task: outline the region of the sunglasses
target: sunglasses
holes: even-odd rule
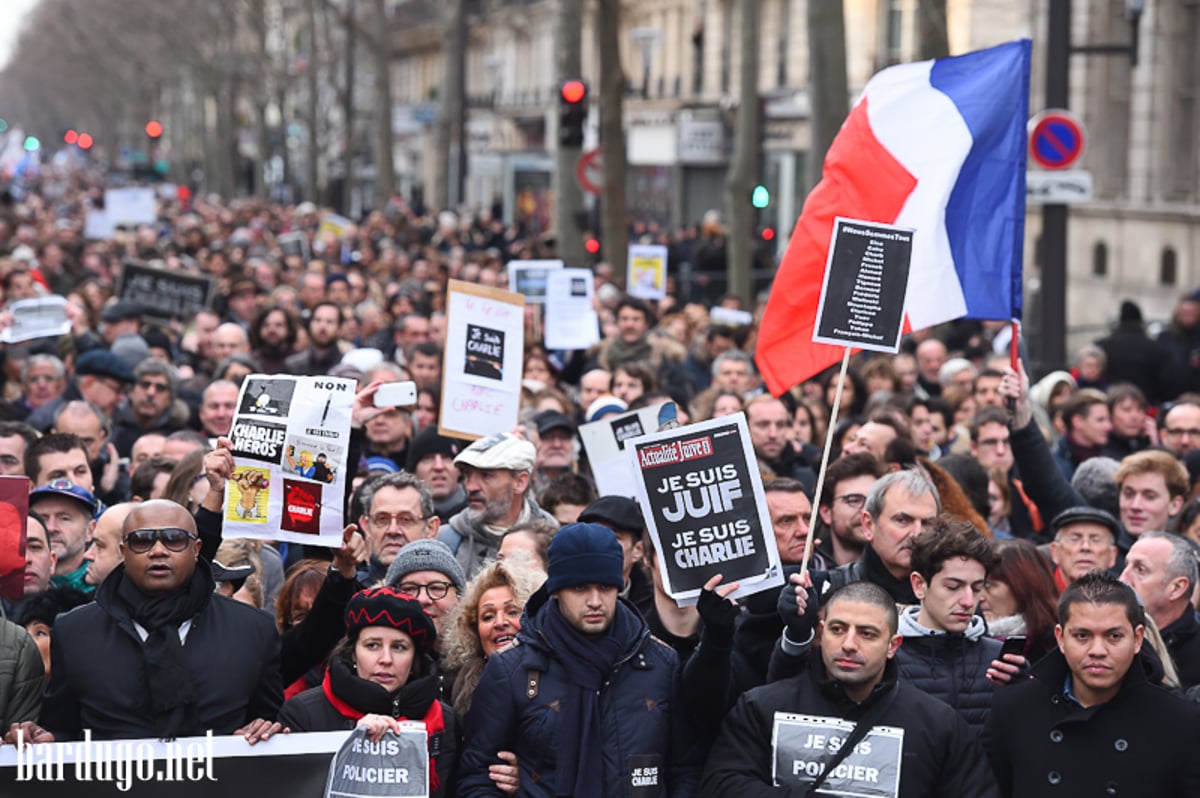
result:
[[[126,547],[134,553],[142,554],[150,551],[154,546],[160,540],[168,551],[177,552],[185,551],[192,540],[198,539],[197,535],[180,528],[167,528],[151,529],[147,528],[134,530],[128,533],[123,540]]]

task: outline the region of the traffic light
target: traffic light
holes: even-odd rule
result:
[[[77,143],[79,138],[79,133],[73,129],[68,129],[64,135],[64,142],[69,145],[73,145]]]
[[[81,150],[87,150],[91,148],[93,144],[93,137],[87,133],[82,133],[78,135],[77,143]]]
[[[753,207],[757,209],[765,209],[770,204],[770,194],[766,186],[759,184],[753,190],[751,200]]]
[[[599,254],[601,247],[600,242],[594,238],[588,238],[585,243],[585,249],[589,254],[594,255]]]
[[[776,234],[774,228],[770,227],[765,227],[762,231],[761,236],[763,241],[769,242],[774,240]]]
[[[23,147],[26,152],[35,152],[39,150],[41,145],[39,140],[37,137],[30,135],[25,138]]]
[[[159,122],[155,120],[150,120],[145,127],[145,134],[151,139],[157,139],[161,137],[163,133],[163,125]]]
[[[582,148],[584,139],[584,127],[588,111],[588,93],[586,84],[579,80],[568,80],[561,85],[559,99],[559,142],[561,146],[571,148]]]

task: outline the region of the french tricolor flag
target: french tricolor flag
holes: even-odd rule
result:
[[[1020,317],[1022,297],[1021,272],[1024,225],[1030,41],[1023,40],[956,57],[886,68],[870,80],[827,153],[821,181],[808,196],[777,273],[758,336],[755,358],[769,390],[776,396],[842,359],[844,348],[811,342],[835,216],[887,223],[915,230],[906,303],[907,326],[918,330],[958,318],[1005,320]]]

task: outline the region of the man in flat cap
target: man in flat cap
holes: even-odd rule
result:
[[[531,493],[531,475],[536,457],[535,446],[521,437],[507,433],[500,433],[475,441],[455,458],[454,463],[462,475],[463,486],[467,493],[468,506],[452,518],[438,533],[438,538],[448,545],[471,580],[487,561],[496,557],[502,535],[516,523],[534,520],[556,521],[536,504]]]

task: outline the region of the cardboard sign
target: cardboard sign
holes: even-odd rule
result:
[[[668,252],[667,247],[659,245],[630,244],[628,251],[627,280],[627,290],[630,295],[638,298],[656,300],[666,297],[666,287]]]
[[[25,476],[5,476],[0,476],[0,596],[14,602],[22,600],[24,593],[24,582],[28,509],[29,505],[30,479]]]
[[[473,439],[509,430],[516,425],[520,407],[521,376],[524,347],[524,298],[518,294],[451,279],[448,289],[446,338],[439,431],[444,436]]]
[[[803,787],[814,782],[854,730],[854,723],[839,718],[775,712],[772,736],[773,785],[777,787]],[[834,770],[817,791],[816,795],[843,796],[854,798],[898,798],[903,754],[904,728],[875,725]]]
[[[547,275],[546,298],[543,341],[546,347],[552,350],[573,350],[586,349],[599,341],[599,319],[593,303],[594,279],[590,270],[573,268],[553,271]]]
[[[108,221],[114,225],[128,225],[155,224],[157,220],[157,199],[154,188],[118,188],[106,190],[104,195],[105,211]]]
[[[235,468],[226,488],[223,535],[339,547],[342,541],[348,442],[356,382],[334,377],[271,376],[255,374],[243,381],[231,430]]]
[[[610,416],[579,426],[579,432],[599,495],[613,495],[637,498],[637,473],[625,451],[627,441],[659,430],[658,416],[663,407],[672,402],[665,402],[614,416]]]
[[[7,798],[112,798],[117,795],[138,798],[228,798],[232,793],[303,798],[320,798],[327,783],[332,755],[341,747],[349,734],[344,731],[280,734],[250,747],[241,736],[184,737],[167,742],[151,739],[91,740],[33,745],[19,752],[14,745],[0,746],[0,794]]]
[[[510,291],[524,295],[526,304],[545,304],[548,278],[550,274],[565,267],[562,260],[517,260],[508,262],[506,266]]]
[[[365,727],[356,728],[332,760],[324,798],[374,798],[378,796],[418,796],[425,797],[429,795],[429,758],[426,728],[423,723],[406,721],[401,723],[401,733],[398,735],[389,730],[377,744],[368,740]]]
[[[188,320],[201,310],[209,307],[215,286],[211,277],[187,274],[130,262],[123,264],[121,280],[117,293],[120,299],[137,303],[143,308],[143,318],[149,321],[168,323],[174,320]]]
[[[47,296],[17,301],[8,307],[13,317],[12,325],[0,332],[0,342],[13,343],[47,337],[56,337],[70,333],[72,326],[66,315],[67,302],[64,297],[56,295]]]
[[[813,338],[815,342],[893,353],[898,351],[902,327],[912,246],[913,231],[889,225],[836,218],[829,252]]]
[[[659,554],[657,558],[666,591],[680,606],[695,604],[703,586],[713,575],[722,574],[726,584],[737,581],[742,584],[731,596],[737,598],[783,585],[783,575],[763,489],[744,414],[738,414],[658,432],[626,442],[626,452],[637,475],[636,486],[648,529]]]

